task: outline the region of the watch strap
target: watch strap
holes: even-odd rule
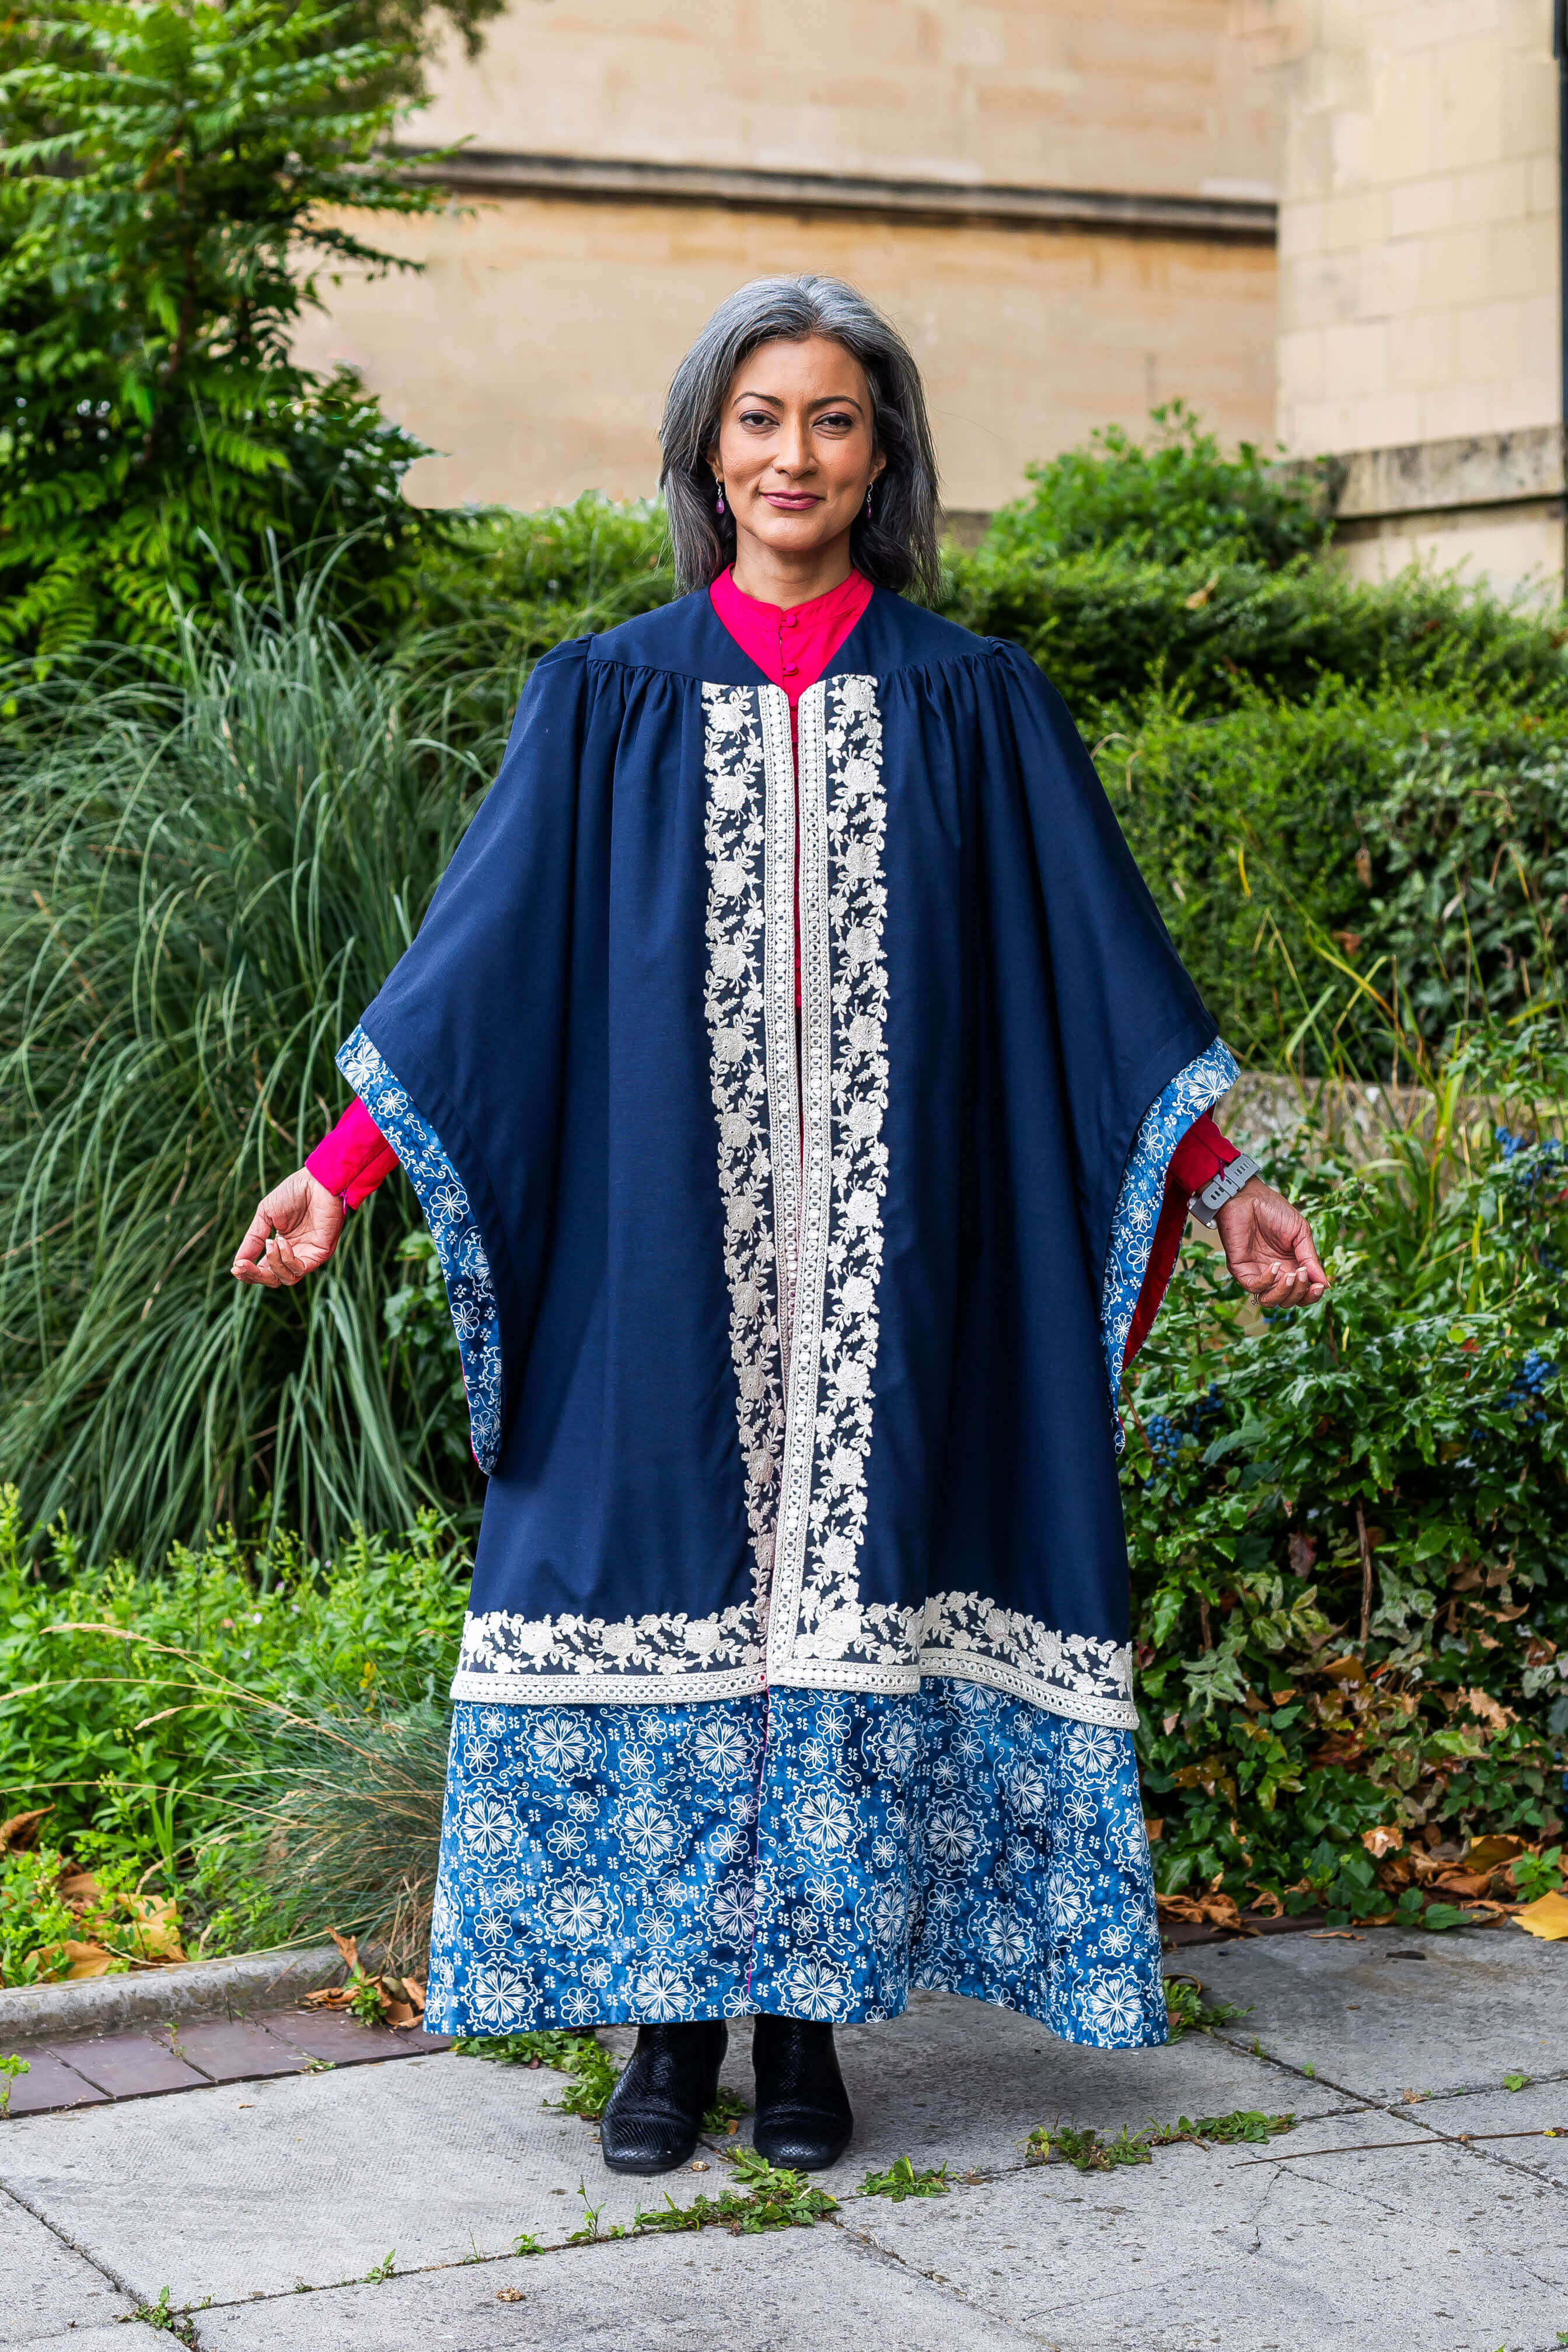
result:
[[[1238,1194],[1247,1182],[1260,1172],[1257,1163],[1249,1154],[1242,1152],[1228,1164],[1216,1178],[1190,1201],[1190,1213],[1200,1223],[1212,1227],[1216,1223],[1218,1210]]]

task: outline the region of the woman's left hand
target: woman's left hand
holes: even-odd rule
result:
[[[1231,1276],[1266,1308],[1309,1304],[1322,1297],[1329,1284],[1305,1219],[1289,1201],[1255,1176],[1217,1213],[1217,1226]]]

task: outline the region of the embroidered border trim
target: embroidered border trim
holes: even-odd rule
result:
[[[708,960],[704,1004],[710,1033],[710,1079],[718,1134],[717,1180],[725,1214],[724,1257],[731,1300],[730,1338],[747,1516],[753,1554],[754,1645],[759,1646],[772,1575],[775,1510],[785,1425],[781,1328],[786,1319],[787,1278],[774,1239],[779,1225],[789,1234],[793,1187],[784,1194],[782,1217],[776,1212],[775,1178],[789,1180],[793,1078],[785,1102],[769,1072],[777,1046],[778,998],[794,992],[791,948],[780,954],[768,907],[775,881],[773,789],[762,706],[756,691],[705,685],[706,845],[709,873],[706,927]]]
[[[858,1557],[866,1521],[865,1477],[872,1437],[887,1151],[881,1135],[889,1096],[884,1030],[889,980],[882,946],[887,899],[883,864],[886,814],[881,723],[873,677],[850,675],[811,688],[799,705],[802,1045],[805,1066],[803,1234],[790,1369],[779,1561],[769,1628],[770,1672],[777,1680],[835,1683],[848,1671],[861,1688],[905,1687],[916,1672],[911,1640],[915,1611],[859,1601]]]
[[[453,1687],[453,1698],[538,1706],[553,1704],[695,1701],[750,1696],[765,1686],[755,1610],[748,1602],[700,1620],[681,1612],[613,1621],[569,1615],[532,1622],[500,1611],[466,1615]]]
[[[363,1104],[410,1177],[437,1253],[455,1328],[470,1419],[472,1446],[481,1471],[489,1475],[499,1455],[503,1413],[502,1362],[498,1307],[483,1240],[465,1192],[435,1130],[423,1117],[361,1027],[357,1026],[336,1056],[337,1066]]]
[[[1103,1280],[1101,1323],[1113,1413],[1117,1411],[1127,1339],[1148,1265],[1171,1159],[1187,1129],[1236,1086],[1239,1073],[1230,1051],[1218,1040],[1170,1081],[1145,1114],[1127,1162],[1113,1214]],[[1121,1450],[1124,1436],[1118,1421],[1115,1445]]]

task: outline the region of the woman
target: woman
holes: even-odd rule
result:
[[[1005,2002],[1074,2040],[1123,2048],[1166,2039],[1159,1942],[1135,1766],[1115,1400],[1125,1359],[1153,1318],[1194,1192],[1205,1190],[1234,1276],[1270,1307],[1317,1299],[1326,1280],[1304,1223],[1207,1120],[1236,1070],[1176,957],[1060,698],[1016,646],[973,637],[899,593],[936,585],[936,473],[917,370],[898,335],[847,286],[808,277],[753,283],[723,304],[675,374],[661,434],[681,602],[546,656],[524,693],[503,767],[408,950],[338,1058],[360,1101],[308,1162],[264,1200],[234,1263],[239,1279],[279,1287],[326,1262],[350,1210],[398,1161],[412,1177],[444,1267],[486,1496],[461,1656],[432,1951],[428,2021],[453,2032],[636,2021],[642,2032],[602,2122],[607,2164],[653,2173],[687,2159],[714,2091],[730,2017],[754,2015],[758,2147],[777,2163],[830,2165],[852,2132],[832,2025],[899,2014],[911,1980]]]

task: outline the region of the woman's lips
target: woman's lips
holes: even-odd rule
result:
[[[784,511],[804,511],[822,501],[814,494],[766,491],[761,493],[769,504]]]

